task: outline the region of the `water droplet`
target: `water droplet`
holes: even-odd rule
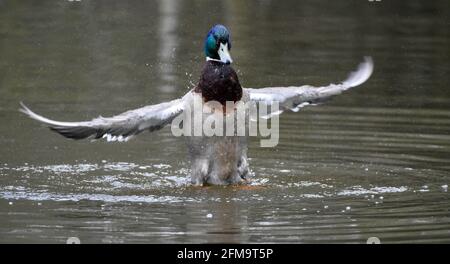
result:
[[[77,237],[69,237],[66,242],[66,244],[80,244],[81,242],[79,238]]]
[[[367,244],[380,244],[381,242],[379,238],[377,237],[371,237],[367,239]]]

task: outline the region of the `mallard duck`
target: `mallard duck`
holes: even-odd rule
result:
[[[206,61],[197,86],[181,98],[159,104],[147,106],[107,118],[101,116],[90,121],[76,122],[62,122],[49,119],[35,113],[22,103],[20,111],[32,118],[45,124],[52,130],[68,138],[75,139],[82,139],[89,138],[123,142],[144,131],[156,131],[183,115],[192,115],[186,109],[190,109],[195,100],[200,100],[205,106],[212,102],[218,102],[223,106],[222,115],[233,114],[236,109],[226,109],[226,102],[254,102],[268,106],[272,106],[275,102],[279,105],[279,110],[270,114],[277,115],[285,111],[296,111],[305,106],[320,103],[351,88],[362,84],[371,76],[373,69],[373,63],[371,57],[365,57],[358,69],[350,74],[346,80],[339,84],[331,84],[323,87],[301,86],[256,88],[242,88],[235,70],[231,67],[232,59],[230,55],[231,45],[230,33],[224,25],[214,25],[207,34],[204,45]],[[220,185],[243,183],[247,182],[249,175],[249,166],[247,160],[247,136],[238,136],[234,134],[230,136],[186,136],[191,164],[191,182],[195,185],[211,184]]]

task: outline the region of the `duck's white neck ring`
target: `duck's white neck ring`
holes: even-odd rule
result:
[[[224,63],[222,61],[218,59],[214,59],[207,56],[206,59],[206,61],[212,61],[221,62]]]

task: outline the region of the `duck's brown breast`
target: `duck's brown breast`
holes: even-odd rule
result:
[[[203,68],[201,76],[199,82],[194,91],[201,94],[205,102],[211,101],[215,101],[220,102],[223,106],[228,101],[236,102],[242,99],[242,89],[237,75],[233,68],[229,65],[218,62],[212,61],[208,61]]]

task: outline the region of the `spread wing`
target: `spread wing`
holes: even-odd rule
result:
[[[112,117],[103,117],[101,116],[90,121],[76,122],[65,122],[55,121],[42,116],[35,113],[22,103],[19,110],[30,117],[47,125],[51,129],[68,138],[76,139],[93,138],[97,139],[101,138],[105,138],[109,141],[126,141],[131,137],[138,134],[143,131],[147,130],[152,131],[160,129],[170,122],[183,111],[183,98],[168,102],[147,106],[137,109],[128,111]]]
[[[271,113],[268,117],[279,114],[286,110],[290,110],[295,112],[299,111],[301,107],[308,105],[312,105],[320,103],[353,87],[360,85],[369,79],[373,71],[373,62],[371,57],[365,57],[363,62],[358,67],[356,71],[350,73],[347,79],[340,84],[331,84],[327,86],[319,87],[307,86],[275,87],[261,88],[257,89],[251,88],[245,88],[250,95],[250,100],[270,106],[276,100],[279,104],[279,111]]]

